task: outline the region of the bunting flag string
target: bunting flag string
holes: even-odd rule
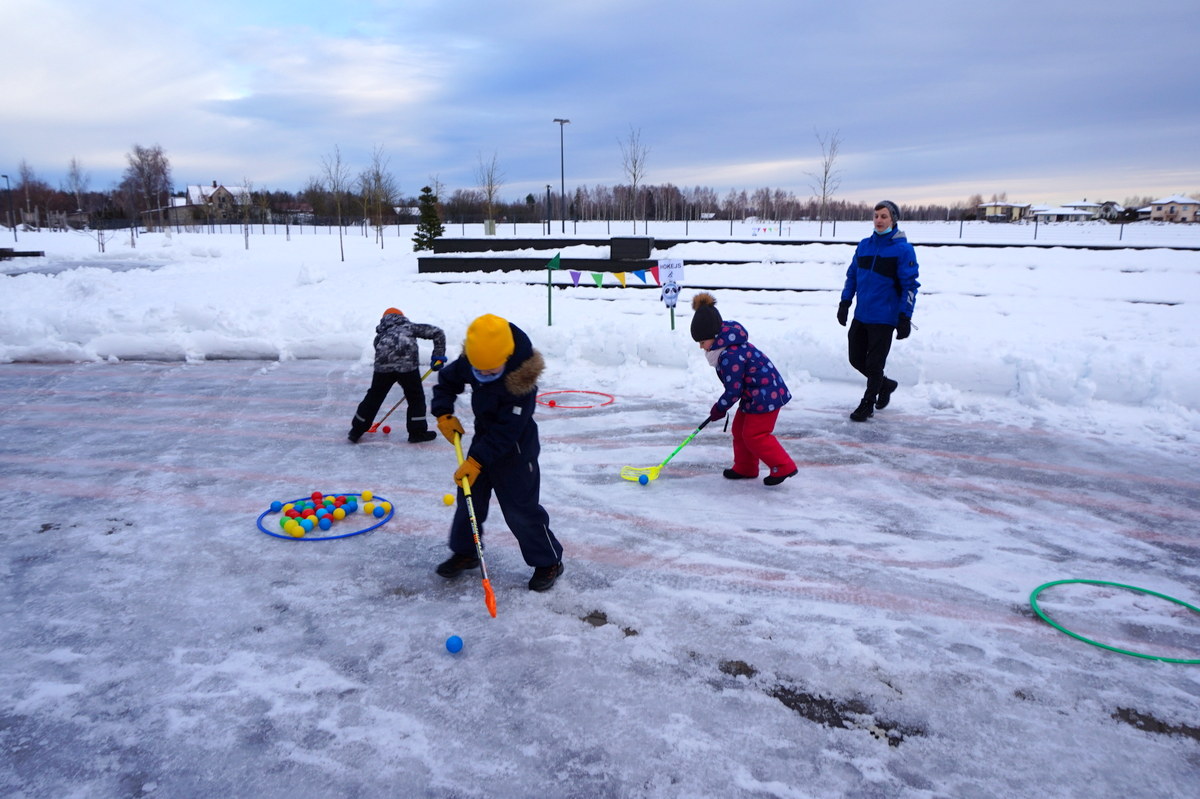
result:
[[[603,273],[592,273],[592,278],[595,283],[597,287],[601,287],[603,283]]]
[[[580,278],[582,274],[580,271],[574,270],[569,270],[569,273],[572,279],[573,286],[578,287]]]
[[[640,279],[642,283],[646,283],[646,270],[635,270],[634,275]]]
[[[659,267],[660,266],[656,265],[652,267],[651,266],[650,271],[655,280],[656,284],[661,286],[662,282],[659,275]]]
[[[624,289],[626,286],[626,272],[619,272],[614,274]]]

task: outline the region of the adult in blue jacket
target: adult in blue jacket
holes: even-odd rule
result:
[[[911,332],[911,321],[918,289],[918,265],[913,248],[897,225],[901,216],[895,203],[885,200],[874,206],[874,233],[860,242],[848,270],[837,313],[838,322],[845,327],[851,302],[856,297],[853,320],[848,331],[848,352],[850,364],[867,378],[867,386],[859,405],[850,415],[851,420],[862,422],[871,417],[875,409],[885,409],[899,384],[884,374],[894,332],[897,339],[907,338]]]
[[[482,539],[491,497],[494,492],[505,520],[516,538],[526,563],[535,569],[528,588],[539,592],[551,588],[562,571],[562,547],[549,527],[549,516],[540,503],[540,441],[534,416],[537,382],[545,367],[544,359],[524,332],[501,317],[488,314],[475,319],[468,329],[462,355],[439,371],[439,379],[432,392],[432,412],[443,435],[453,443],[456,437],[465,435],[462,424],[454,415],[455,399],[470,385],[474,432],[463,462],[453,476],[459,498],[448,541],[453,555],[437,567],[437,573],[448,580],[480,565],[460,481],[468,479]]]

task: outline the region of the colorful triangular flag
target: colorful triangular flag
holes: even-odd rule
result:
[[[561,253],[558,253],[547,263],[546,268],[550,270],[555,270],[561,268],[561,264],[560,257]]]

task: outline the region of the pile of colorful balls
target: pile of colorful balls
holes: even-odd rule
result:
[[[275,501],[270,506],[272,512],[282,512],[279,523],[283,531],[294,538],[301,538],[315,529],[328,531],[336,524],[360,509],[360,498],[362,512],[380,519],[392,510],[391,503],[386,500],[375,502],[373,492],[368,490],[357,494],[342,494],[326,496],[315,490],[309,498],[286,503]]]

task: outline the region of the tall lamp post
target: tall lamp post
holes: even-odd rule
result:
[[[9,209],[9,215],[12,226],[14,238],[14,242],[18,242],[17,235],[17,226],[15,216],[15,212],[13,209],[13,197],[8,175],[0,175],[5,179],[7,188]]]
[[[562,232],[565,233],[565,167],[564,144],[564,125],[570,123],[570,120],[557,118],[552,121],[560,125],[560,180],[561,186],[560,209],[560,216],[562,220]]]

